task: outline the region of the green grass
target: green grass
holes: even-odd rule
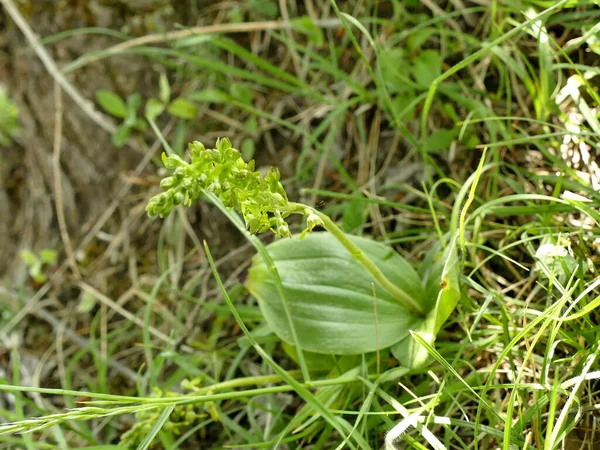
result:
[[[234,213],[203,204],[159,222],[144,218],[140,206],[154,189],[145,187],[107,227],[132,249],[128,253],[115,244],[111,259],[105,243],[81,264],[82,281],[72,280],[61,272],[47,272],[54,296],[83,295],[83,284],[93,306],[62,326],[85,340],[72,340],[59,329],[32,370],[27,351],[15,347],[0,389],[12,396],[0,411],[0,447],[36,449],[204,448],[423,449],[521,449],[596,448],[595,423],[598,369],[598,221],[598,137],[595,50],[588,32],[599,12],[584,2],[491,1],[489,6],[457,10],[451,1],[435,11],[415,1],[372,2],[314,3],[322,19],[339,20],[339,27],[312,28],[311,35],[283,28],[254,34],[249,38],[224,35],[195,36],[128,49],[124,55],[103,51],[82,55],[63,70],[74,73],[105,58],[144,57],[169,78],[172,98],[183,97],[200,108],[197,121],[162,114],[148,131],[138,131],[135,139],[161,139],[178,154],[185,143],[200,136],[209,146],[217,135],[227,135],[262,166],[280,165],[289,195],[321,206],[347,229],[393,245],[421,271],[427,266],[430,249],[446,246],[458,230],[463,265],[461,302],[431,347],[416,332],[413,338],[427,349],[431,363],[416,369],[401,368],[388,350],[354,357],[292,352],[266,326],[257,305],[243,287],[244,273],[255,250],[265,255],[265,239],[250,236]],[[0,326],[23,331],[34,324],[22,310],[37,290],[24,273],[0,292],[5,310]],[[91,29],[67,30],[43,40],[48,47],[79,34],[101,34],[127,40],[119,30]],[[551,259],[535,256],[542,244],[559,244],[567,237],[573,255]],[[562,150],[590,152],[591,159],[563,157]],[[56,302],[38,306],[62,316]],[[100,289],[95,274],[109,266]],[[144,177],[155,181],[158,167],[153,166]],[[563,196],[567,190],[585,197],[587,201]],[[143,96],[158,97],[158,83]],[[117,374],[115,366],[125,366],[130,376]]]

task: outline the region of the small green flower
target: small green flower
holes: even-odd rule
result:
[[[189,404],[185,405],[179,405],[175,407],[168,419],[163,426],[163,430],[174,435],[180,435],[184,430],[189,429],[208,416],[202,412],[202,407],[198,405]],[[120,445],[129,448],[137,448],[147,435],[162,413],[162,409],[154,409],[152,410],[143,410],[135,414],[135,422],[131,428],[120,436]],[[164,398],[173,397],[181,395],[180,393],[155,388],[152,394],[153,397]]]
[[[307,228],[310,233],[316,226],[324,226],[324,222],[323,221],[318,215],[314,213],[309,211],[307,215]]]

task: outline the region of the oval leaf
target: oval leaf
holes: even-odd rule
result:
[[[461,297],[459,280],[462,269],[457,253],[456,245],[457,237],[455,237],[445,251],[442,258],[443,264],[439,294],[436,304],[436,326],[435,333],[437,334],[452,312],[455,308]]]
[[[169,82],[167,77],[164,73],[160,75],[159,82],[159,97],[160,101],[164,104],[167,104],[170,100],[170,87]]]
[[[197,108],[194,104],[189,101],[182,98],[177,98],[170,103],[167,108],[168,112],[172,115],[184,119],[195,119],[197,112]]]
[[[101,107],[107,112],[112,115],[119,118],[124,119],[127,117],[127,107],[123,99],[117,94],[111,91],[107,90],[100,90],[96,92],[96,98]]]
[[[313,233],[300,241],[298,237],[277,241],[267,247],[279,274],[301,348],[318,353],[349,354],[366,353],[391,346],[408,337],[410,329],[417,329],[423,320],[397,303],[391,295],[375,282],[375,288],[377,296],[377,322],[374,315],[373,278],[330,233]],[[390,280],[395,283],[423,305],[426,311],[432,308],[436,299],[426,299],[423,286],[417,273],[409,263],[388,246],[371,240],[354,236],[348,237],[367,254]],[[292,343],[292,334],[274,281],[269,270],[257,254],[249,273],[247,288],[257,299],[268,324],[281,340]]]
[[[432,50],[425,50],[420,53],[419,58],[414,62],[413,73],[415,80],[423,87],[429,87],[442,72],[443,59],[439,52]]]
[[[26,265],[31,266],[39,265],[40,261],[37,255],[33,252],[29,250],[22,250],[20,254],[20,256],[22,260]]]

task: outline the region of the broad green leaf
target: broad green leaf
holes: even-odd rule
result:
[[[404,366],[412,368],[422,366],[427,362],[429,354],[423,346],[422,346],[408,334],[407,336],[391,348],[393,356]],[[434,331],[435,327],[435,314],[429,314],[426,318],[414,327],[411,331],[417,332],[428,344],[433,344],[435,337]]]
[[[308,367],[312,371],[327,371],[335,366],[335,357],[334,355],[311,352],[306,352],[305,350],[304,355],[305,361]],[[298,356],[296,347],[284,341],[282,343],[282,347],[285,353],[298,365]],[[360,365],[360,361],[357,361],[356,365]]]
[[[443,265],[440,285],[441,289],[439,293],[436,305],[437,314],[436,319],[436,328],[435,333],[437,334],[452,312],[460,299],[460,275],[462,268],[457,254],[456,243],[455,237],[447,248],[442,257]],[[434,283],[438,281],[432,277],[431,282]]]
[[[114,116],[123,119],[127,118],[127,107],[123,99],[117,94],[111,91],[107,90],[100,90],[96,92],[96,99],[100,105],[105,111]]]
[[[375,282],[377,301],[377,322],[374,313],[373,278],[330,233],[312,233],[302,240],[297,237],[277,241],[267,247],[279,274],[284,288],[287,302],[292,315],[300,346],[305,350],[319,353],[348,354],[366,353],[391,346],[409,336],[409,329],[416,329],[423,319],[401,307],[389,293]],[[423,305],[425,311],[434,307],[435,298],[427,299],[421,281],[412,266],[391,248],[375,241],[354,236],[348,237],[369,256],[386,276]],[[246,286],[256,298],[268,324],[281,340],[291,343],[292,337],[276,287],[270,272],[260,257],[255,256]]]
[[[421,53],[416,61],[415,61],[413,69],[413,76],[419,85],[429,88],[436,78],[441,75],[443,59],[439,52],[434,50],[423,50]]]
[[[425,288],[426,296],[437,298],[435,308],[431,313],[435,313],[436,317],[436,334],[454,309],[460,297],[459,279],[461,268],[457,254],[456,243],[456,237],[454,237],[445,250],[441,250],[441,245],[434,247],[428,254],[423,263],[424,268],[423,272],[423,283]]]
[[[432,346],[437,334],[456,306],[460,298],[460,289],[459,285],[460,265],[456,251],[456,237],[451,243],[437,260],[430,266],[425,275],[425,287],[426,297],[436,297],[435,306],[429,312],[426,318],[413,331],[417,332],[421,338]],[[409,336],[392,347],[392,353],[401,363],[410,367],[417,367],[426,363],[429,354],[423,346]]]
[[[165,106],[162,102],[155,98],[151,98],[146,102],[145,109],[145,116],[153,120],[161,114],[165,110]]]
[[[266,325],[260,325],[252,329],[251,334],[256,342],[262,345],[269,343],[270,344],[277,343],[277,337],[274,335],[272,330]],[[252,344],[248,336],[244,335],[237,339],[237,344],[241,349],[245,349],[252,346]]]
[[[168,112],[174,116],[185,119],[194,119],[197,113],[197,109],[196,105],[185,99],[181,98],[177,98],[170,103],[167,108]]]

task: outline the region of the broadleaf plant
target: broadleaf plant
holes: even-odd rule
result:
[[[150,199],[146,209],[150,216],[166,217],[176,205],[189,205],[206,193],[211,193],[227,207],[240,212],[250,233],[274,232],[281,239],[267,246],[282,285],[286,303],[291,313],[298,344],[303,350],[332,354],[359,354],[389,347],[401,362],[410,366],[422,364],[427,356],[421,346],[410,337],[410,330],[418,331],[431,344],[441,326],[455,306],[459,298],[458,275],[459,266],[454,245],[450,245],[442,257],[431,267],[425,280],[421,279],[410,263],[388,246],[368,239],[346,234],[325,214],[307,205],[290,202],[280,180],[279,170],[272,168],[264,177],[254,168],[254,161],[245,162],[240,152],[232,147],[229,139],[218,139],[215,149],[207,149],[199,141],[189,144],[191,162],[187,162],[178,156],[163,154],[163,164],[174,173],[160,182],[166,190]],[[286,315],[272,267],[267,266],[260,255],[255,255],[246,288],[256,297],[267,324],[286,343],[294,343],[292,325]],[[305,230],[293,237],[286,221],[291,214],[302,214],[306,220]],[[311,233],[315,227],[323,227],[327,232]]]

